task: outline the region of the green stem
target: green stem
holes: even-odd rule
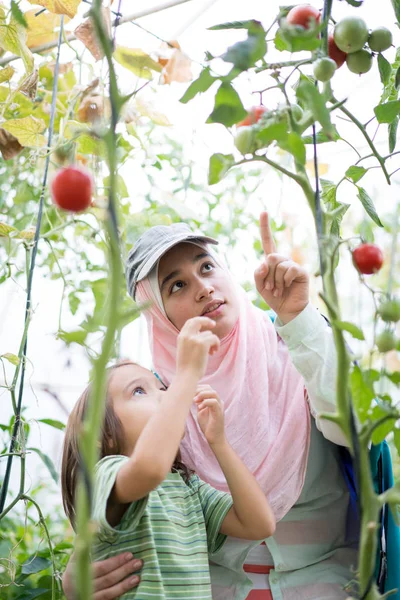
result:
[[[375,146],[373,142],[361,122],[345,107],[341,105],[340,109],[357,127],[360,131],[364,137],[374,156],[375,156],[379,163],[385,176],[387,182],[390,186],[390,177],[386,168],[385,163],[385,159],[380,155]],[[336,103],[338,102],[332,95],[331,102]]]
[[[298,67],[307,64],[311,64],[313,61],[311,57],[310,59],[296,60],[285,61],[273,63],[264,63],[262,66],[255,69],[256,73],[268,70],[279,70],[286,67]]]
[[[46,537],[48,546],[49,547],[52,565],[53,576],[52,579],[52,600],[55,600],[56,588],[56,580],[55,578],[56,568],[53,547],[48,529],[46,524],[45,519],[38,503],[29,496],[25,494],[21,494],[21,499],[32,503],[36,507],[39,517],[39,521],[45,532]]]
[[[122,103],[119,93],[112,58],[112,41],[105,30],[101,14],[101,0],[94,0],[90,12],[96,34],[107,61],[109,70],[109,89],[111,105],[111,125],[104,137],[106,143],[110,180],[108,210],[108,219],[104,222],[108,245],[108,263],[110,272],[109,281],[110,292],[106,319],[106,330],[100,354],[94,363],[94,381],[82,434],[80,446],[85,472],[85,481],[81,476],[77,492],[77,531],[78,537],[76,546],[77,558],[77,587],[80,600],[91,600],[93,590],[91,574],[90,553],[93,534],[93,528],[90,521],[91,511],[90,501],[94,480],[93,474],[98,455],[97,443],[104,415],[106,381],[107,375],[106,368],[114,346],[119,319],[118,307],[120,303],[120,291],[122,287],[122,274],[115,203],[116,193],[117,157],[116,128]]]

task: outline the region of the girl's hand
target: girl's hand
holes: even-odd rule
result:
[[[197,392],[194,401],[197,405],[198,409],[197,419],[201,429],[206,438],[207,442],[212,446],[218,445],[225,442],[224,419],[224,411],[222,402],[216,392],[208,385],[198,385]]]
[[[254,273],[256,288],[265,301],[285,324],[302,312],[309,302],[309,276],[305,269],[290,259],[277,253],[270,226],[267,213],[263,212],[260,216],[260,228],[262,244],[265,255],[264,261]]]
[[[188,373],[200,379],[205,373],[207,363],[208,355],[215,353],[220,347],[220,339],[210,331],[215,327],[215,321],[207,317],[195,317],[187,321],[178,335],[177,352],[177,376]]]

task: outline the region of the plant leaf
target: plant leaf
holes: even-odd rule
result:
[[[219,30],[234,29],[241,29],[252,30],[255,26],[255,24],[262,25],[258,21],[254,20],[248,20],[244,21],[227,22],[222,24],[215,25],[208,28],[208,30],[213,31]]]
[[[6,81],[9,81],[15,72],[15,70],[13,67],[9,66],[0,70],[0,83],[2,83]]]
[[[391,0],[392,5],[394,10],[397,21],[400,23],[400,0]]]
[[[338,328],[349,333],[356,339],[361,340],[365,340],[364,334],[363,334],[362,330],[352,323],[350,322],[334,320],[332,323],[333,324]]]
[[[118,46],[115,50],[113,55],[116,61],[120,63],[124,67],[133,72],[137,76],[144,79],[150,80],[154,77],[152,71],[161,72],[162,68],[160,64],[154,60],[142,50]]]
[[[25,117],[17,119],[10,119],[2,124],[3,128],[14,136],[23,147],[43,147],[46,143],[45,137],[40,133],[45,130],[46,126],[45,122],[41,119],[29,115]]]
[[[374,109],[375,115],[379,123],[391,123],[400,113],[400,100],[395,100],[393,101],[389,101],[385,103],[377,105]]]
[[[247,113],[245,110],[238,94],[229,82],[223,82],[220,86],[216,94],[214,108],[207,120],[207,123],[220,123],[228,127],[233,125],[244,119]]]
[[[262,59],[266,53],[267,49],[267,45],[265,39],[265,31],[259,22],[254,21],[254,25],[248,28],[248,36],[246,40],[240,41],[229,47],[225,53],[220,56],[226,62],[233,63],[235,69],[242,71],[246,70],[255,65],[257,61]]]
[[[211,86],[217,79],[210,74],[210,69],[211,68],[207,67],[202,70],[198,78],[192,82],[180,100],[180,102],[185,104],[194,98],[198,93],[202,93],[208,90]]]
[[[365,210],[370,217],[378,226],[383,227],[383,225],[377,213],[374,205],[372,200],[367,193],[365,189],[357,186],[358,191],[357,195],[363,205]]]
[[[361,423],[365,421],[372,402],[375,396],[374,390],[367,384],[363,377],[363,374],[358,365],[354,365],[353,370],[350,376],[350,382],[353,404],[357,415]]]
[[[42,6],[52,13],[63,15],[67,15],[68,17],[72,18],[76,15],[78,7],[82,0],[29,0],[29,3]]]
[[[220,153],[216,153],[210,157],[208,183],[212,185],[221,181],[224,176],[231,167],[235,164],[235,160],[233,154],[225,155]]]
[[[386,86],[389,82],[391,74],[392,69],[390,64],[386,58],[380,53],[378,55],[378,65],[381,81],[384,86]]]
[[[27,32],[26,28],[16,21],[15,17],[11,14],[9,23],[7,23],[6,13],[3,7],[0,4],[0,47],[11,52],[16,54],[22,58],[25,68],[28,73],[32,71],[34,66],[34,61],[33,56],[26,44]]]
[[[52,478],[57,485],[58,483],[59,477],[56,469],[54,465],[52,460],[38,448],[30,447],[26,449],[34,452],[40,457],[47,468]]]
[[[282,142],[278,142],[278,145],[283,149],[292,154],[295,159],[297,163],[304,165],[306,161],[306,151],[304,143],[300,135],[295,132],[290,132],[288,135],[286,140]]]
[[[80,345],[83,345],[89,332],[84,329],[79,330],[71,331],[72,332],[61,331],[61,329],[58,333],[58,338],[64,341],[68,346],[72,343],[76,343]]]
[[[397,141],[397,134],[398,126],[400,118],[396,117],[388,126],[389,146],[389,153],[393,153],[396,147]]]
[[[363,167],[362,167],[354,165],[354,166],[349,167],[346,172],[345,175],[353,181],[353,183],[357,183],[365,174],[368,171]]]
[[[330,114],[327,108],[323,97],[313,83],[307,80],[303,79],[299,84],[296,90],[296,94],[298,98],[304,105],[307,108],[311,111],[316,121],[319,121],[325,133],[329,139],[334,140],[335,130],[332,125],[330,118]]]
[[[5,353],[0,356],[0,358],[4,358],[5,359],[12,364],[16,366],[18,366],[20,361],[19,357],[16,355],[12,353]]]
[[[15,1],[16,0],[11,0],[11,13],[16,23],[17,23],[26,28],[28,27],[28,24],[24,16],[24,15],[19,6]]]
[[[58,420],[50,419],[44,418],[46,419],[39,419],[38,422],[46,424],[52,427],[63,431],[65,429],[66,425],[60,421]]]
[[[46,569],[51,565],[51,560],[37,556],[33,556],[35,557],[30,557],[23,563],[21,571],[25,575],[37,573]]]

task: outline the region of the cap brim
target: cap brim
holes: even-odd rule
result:
[[[210,243],[218,246],[219,242],[211,237],[193,234],[182,234],[173,240],[171,240],[155,250],[149,258],[144,264],[140,270],[137,277],[136,284],[140,281],[147,277],[163,255],[175,246],[186,241],[191,242],[195,240],[205,243]]]

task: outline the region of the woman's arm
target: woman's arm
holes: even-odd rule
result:
[[[323,434],[325,438],[338,445],[349,446],[348,442],[340,427],[330,421],[320,418],[321,413],[334,413],[336,409],[336,393],[337,359],[332,330],[330,326],[317,310],[309,303],[301,313],[288,323],[283,324],[277,316],[275,327],[277,332],[287,346],[293,363],[297,370],[304,378],[308,394],[311,412],[315,419],[318,428]]]

